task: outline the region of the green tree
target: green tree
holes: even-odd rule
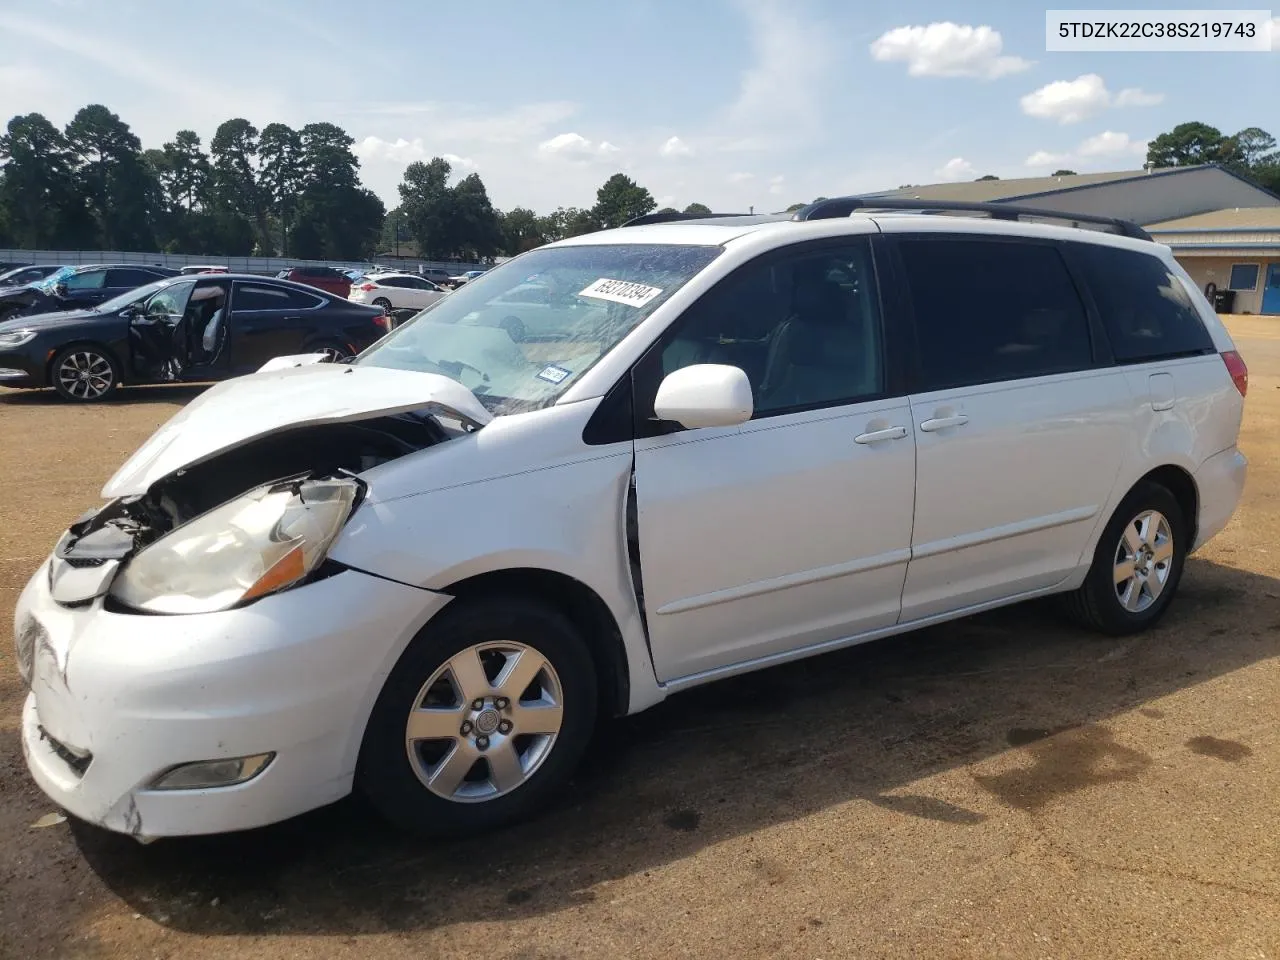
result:
[[[601,229],[601,225],[595,218],[593,211],[572,207],[566,208],[562,207],[540,219],[540,228],[548,243],[569,237],[587,234]]]
[[[257,151],[259,163],[258,180],[259,189],[279,226],[280,248],[281,255],[289,255],[289,234],[297,214],[298,195],[304,184],[303,149],[302,140],[299,133],[283,123],[272,123],[264,127],[259,138]]]
[[[477,173],[471,173],[452,188],[452,216],[451,231],[454,238],[454,252],[466,258],[478,259],[494,255],[501,250],[503,243],[502,229],[497,213],[493,207],[481,178]]]
[[[12,117],[0,139],[0,211],[6,222],[6,230],[13,245],[32,249],[69,247],[74,249],[95,245],[95,231],[76,178],[72,157],[65,136],[40,113]]]
[[[650,192],[622,173],[617,173],[610,177],[597,191],[597,202],[592,211],[593,219],[605,228],[618,227],[631,219],[653,212],[657,205]]]
[[[257,128],[244,118],[235,118],[221,123],[210,142],[213,194],[220,224],[242,237],[243,229],[230,226],[236,218],[243,219],[255,232],[255,240],[261,255],[271,255],[272,249],[268,218],[268,205],[257,180],[256,167],[259,134]]]
[[[360,259],[376,251],[386,208],[377,196],[360,185],[358,174],[359,160],[351,150],[354,140],[341,128],[329,123],[314,123],[304,126],[298,133],[299,152],[297,165],[300,188],[293,254],[299,257],[341,259]],[[266,194],[265,186],[260,183],[258,192]]]
[[[704,216],[710,215],[713,211],[704,204],[694,202],[690,204],[684,209],[683,213],[688,214],[694,214]]]
[[[785,212],[789,213],[793,213],[798,211],[804,208],[808,204],[800,203],[794,203],[786,208]]]
[[[656,213],[660,214],[676,214],[680,212],[675,208],[670,206],[659,208]]]
[[[104,246],[113,249],[142,251],[155,249],[156,243],[150,220],[150,212],[159,201],[160,189],[153,171],[143,160],[140,140],[119,117],[101,104],[92,104],[80,109],[66,127],[66,139],[76,164],[83,191]]]
[[[1194,165],[1216,162],[1221,159],[1226,139],[1218,129],[1201,122],[1190,122],[1177,125],[1171,131],[1160,134],[1148,144],[1147,162],[1158,168]]]
[[[1073,176],[1078,175],[1076,171],[1068,169],[1058,169],[1051,175],[1055,177],[1062,176]]]
[[[532,209],[517,207],[499,216],[504,240],[502,251],[505,255],[514,256],[542,245],[548,241],[543,231],[544,222]]]
[[[436,157],[427,162],[417,161],[407,167],[398,188],[401,199],[400,207],[409,231],[417,244],[419,255],[431,259],[447,258],[455,239],[450,235],[453,197],[449,185],[449,180],[452,170],[451,166],[444,158]]]
[[[999,180],[999,176],[989,174],[988,175],[984,175],[978,178],[975,182],[992,181]]]

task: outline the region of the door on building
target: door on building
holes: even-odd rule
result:
[[[1280,315],[1280,263],[1273,262],[1269,264],[1265,284],[1263,290],[1260,312],[1264,314]]]

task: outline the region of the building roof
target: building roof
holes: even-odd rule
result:
[[[872,195],[937,200],[942,199],[986,202],[1017,199],[1125,180],[1180,173],[1197,170],[1199,165],[1146,171],[1141,169],[1044,177],[945,183],[917,185],[879,193]]]
[[[1257,231],[1280,232],[1280,205],[1267,207],[1229,208],[1166,221],[1149,225],[1147,229],[1151,233],[1179,231],[1207,232],[1220,231],[1228,232],[1243,231],[1253,232]]]

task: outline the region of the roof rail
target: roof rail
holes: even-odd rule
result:
[[[622,224],[623,227],[637,226],[661,223],[729,217],[749,216],[752,214],[736,213],[709,213],[703,214],[672,212],[658,212],[636,217]]]
[[[955,212],[982,213],[993,219],[1011,220],[1042,219],[1062,221],[1073,225],[1092,224],[1107,228],[1109,232],[1132,238],[1151,241],[1152,237],[1138,224],[1124,219],[1095,215],[1049,210],[999,202],[983,202],[864,197],[851,196],[822,200],[809,205],[796,212],[793,218],[796,222],[847,217],[857,211],[870,210],[909,210],[927,213],[944,213]]]

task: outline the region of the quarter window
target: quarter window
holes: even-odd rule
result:
[[[973,237],[903,239],[900,248],[914,313],[916,337],[917,390],[924,391],[1027,378],[1085,369],[1092,365],[1092,348],[1086,311],[1062,257],[1053,245],[989,240]]]
[[[1081,257],[1088,270],[1090,289],[1099,311],[1116,360],[1123,363],[1146,362],[1213,352],[1213,343],[1186,288],[1177,275],[1158,257],[1134,251],[1091,244],[1081,246]]]
[[[864,239],[832,247],[812,248],[759,259],[730,275],[684,313],[646,356],[637,372],[637,384],[643,395],[638,404],[651,420],[657,388],[663,377],[686,366],[705,363],[734,365],[745,371],[752,386],[755,418],[870,399],[884,392],[880,314],[870,247]]]

